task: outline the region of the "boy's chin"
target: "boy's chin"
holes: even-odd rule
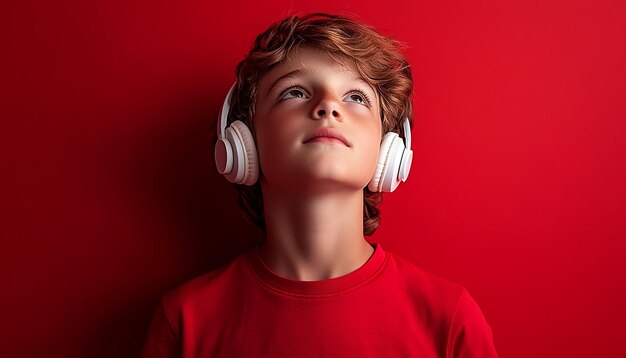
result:
[[[365,180],[364,178],[359,179],[352,176],[345,177],[334,175],[320,175],[322,174],[312,175],[310,172],[307,176],[294,176],[288,179],[286,177],[279,181],[268,181],[267,184],[273,186],[273,190],[281,190],[292,192],[297,192],[305,194],[341,193],[362,191],[369,183],[369,179]]]

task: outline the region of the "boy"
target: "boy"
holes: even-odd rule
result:
[[[392,191],[407,177],[411,162],[410,131],[412,80],[409,65],[399,51],[398,43],[355,21],[339,16],[313,14],[301,17],[289,16],[259,35],[252,50],[237,67],[237,81],[228,94],[221,113],[215,154],[218,171],[238,186],[240,204],[252,222],[264,231],[264,241],[227,265],[196,278],[165,294],[154,318],[144,350],[144,357],[496,357],[491,330],[475,302],[462,287],[427,273],[407,261],[384,250],[379,243],[369,244],[364,237],[374,232],[379,222],[377,205],[382,191]]]

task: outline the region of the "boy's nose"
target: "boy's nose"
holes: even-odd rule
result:
[[[313,119],[320,119],[326,116],[332,116],[334,119],[339,120],[341,119],[341,111],[337,102],[333,99],[327,97],[320,100],[314,108],[313,111]]]

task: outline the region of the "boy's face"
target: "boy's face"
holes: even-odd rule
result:
[[[261,79],[257,96],[255,117],[253,122],[256,135],[258,153],[264,181],[271,185],[300,190],[363,189],[373,176],[378,159],[382,133],[379,100],[375,90],[361,79],[353,62],[340,58],[342,64],[337,63],[323,51],[309,48],[297,48],[292,51],[285,62],[275,67]],[[340,141],[320,140],[305,142],[319,128],[333,128],[345,136],[348,146]]]

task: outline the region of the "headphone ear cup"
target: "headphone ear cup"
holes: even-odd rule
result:
[[[381,176],[381,181],[379,184],[381,191],[388,192],[392,192],[397,188],[401,181],[399,175],[403,154],[405,147],[402,139],[397,134],[393,139],[389,149],[389,153]]]
[[[368,185],[368,189],[373,192],[378,192],[382,191],[382,183],[383,181],[385,168],[387,164],[391,146],[395,138],[397,138],[398,134],[394,132],[388,132],[383,138],[381,143],[378,162],[376,168],[374,175],[370,181]]]
[[[244,173],[238,183],[250,186],[257,182],[259,171],[258,156],[253,136],[249,128],[241,121],[237,120],[230,125],[235,130],[238,135],[238,139],[241,145],[241,155],[237,155],[240,157],[243,156],[242,161]]]
[[[225,152],[231,157],[226,160],[229,164],[230,170],[222,173],[229,182],[239,184],[245,172],[244,163],[245,158],[243,144],[239,135],[234,127],[228,126],[230,127],[225,128],[223,141],[225,142],[225,146],[231,150]]]

